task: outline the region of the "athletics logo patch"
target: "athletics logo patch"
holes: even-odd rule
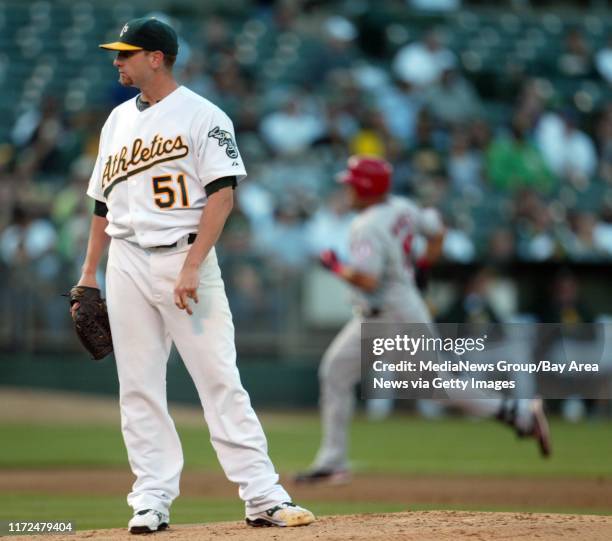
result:
[[[230,132],[222,130],[217,126],[208,133],[208,137],[216,139],[220,147],[226,146],[226,153],[229,157],[233,159],[238,158],[239,155],[237,147],[234,141]]]

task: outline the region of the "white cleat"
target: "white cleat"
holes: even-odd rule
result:
[[[267,510],[247,515],[246,522],[249,526],[258,527],[268,527],[272,526],[285,527],[304,526],[310,524],[316,520],[314,514],[308,510],[298,506],[291,502],[285,502]]]
[[[150,509],[147,509],[136,512],[128,524],[128,529],[131,534],[142,534],[151,533],[164,530],[169,527],[169,515]]]

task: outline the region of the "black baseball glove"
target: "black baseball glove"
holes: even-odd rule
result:
[[[101,298],[100,292],[98,288],[76,285],[69,291],[70,307],[79,302],[78,308],[73,313],[73,319],[76,332],[82,344],[92,356],[94,360],[98,360],[110,354],[113,350],[112,338],[106,304],[105,300]]]

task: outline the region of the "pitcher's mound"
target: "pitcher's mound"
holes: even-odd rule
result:
[[[523,513],[485,513],[454,511],[421,511],[396,513],[331,516],[320,518],[310,526],[295,528],[249,528],[242,522],[226,522],[201,525],[171,525],[171,529],[148,536],[134,536],[118,529],[83,531],[67,536],[52,536],[53,540],[78,541],[86,539],[90,541],[145,540],[166,541],[179,540],[216,541],[220,539],[234,541],[286,540],[295,541],[378,541],[401,540],[438,541],[484,541],[499,540],[578,541],[610,541],[612,537],[612,517],[608,516]],[[17,537],[21,541],[40,541],[40,537]]]

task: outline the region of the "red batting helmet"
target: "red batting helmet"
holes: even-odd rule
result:
[[[339,182],[353,186],[359,197],[365,198],[383,195],[389,191],[391,184],[392,166],[385,160],[377,157],[357,156],[358,155],[349,157],[347,165],[347,170],[338,175]]]

